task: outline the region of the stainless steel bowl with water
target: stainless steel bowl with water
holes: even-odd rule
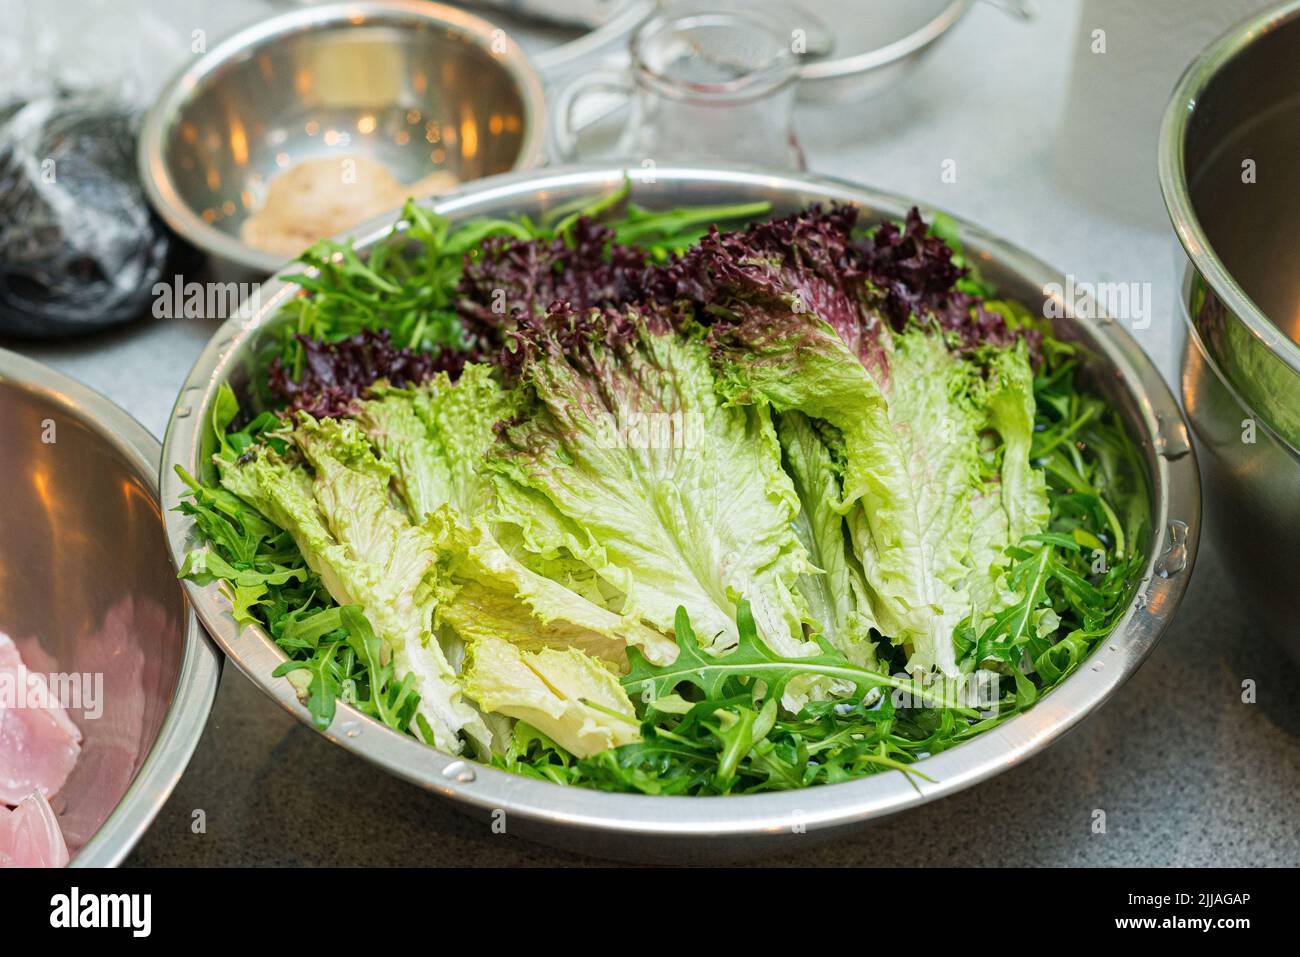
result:
[[[865,4],[835,0],[803,0],[785,9],[785,17],[797,28],[805,11],[823,22],[834,42],[831,54],[801,66],[799,96],[805,102],[824,103],[850,102],[872,96],[898,83],[929,55],[971,9],[974,0],[916,0]]]
[[[1293,601],[1300,578],[1300,68],[1300,2],[1292,1],[1243,23],[1216,41],[1190,66],[1175,89],[1161,129],[1159,167],[1164,198],[1181,247],[1181,306],[1187,323],[1181,386],[1184,404],[1204,454],[1211,533],[1228,558],[1224,564],[1250,613],[1300,662],[1300,630]]]
[[[797,792],[729,797],[657,797],[601,793],[522,778],[444,754],[390,730],[343,704],[326,737],[388,771],[485,817],[498,810],[507,814],[509,831],[596,855],[682,862],[736,857],[767,851],[906,809],[955,792],[1012,767],[1042,749],[1101,705],[1140,665],[1172,618],[1189,579],[1199,537],[1199,479],[1183,420],[1170,390],[1129,334],[1113,321],[1088,322],[1058,319],[1058,335],[1089,347],[1089,378],[1119,412],[1141,452],[1150,490],[1152,527],[1143,582],[1115,631],[1080,669],[1031,710],[952,750],[924,760],[916,766],[931,779],[910,781],[895,773]],[[650,208],[768,200],[779,215],[819,201],[858,204],[867,220],[901,217],[912,203],[904,198],[829,179],[733,168],[656,168],[652,183],[637,181],[643,170],[602,167],[566,169],[488,179],[434,205],[455,221],[477,216],[543,215],[549,210],[616,191],[632,176],[632,200]],[[162,473],[169,545],[177,562],[200,543],[188,518],[171,510],[184,490],[172,466],[211,476],[211,442],[204,437],[217,390],[227,382],[251,404],[258,394],[257,371],[276,347],[280,307],[300,293],[297,286],[276,282],[266,288],[261,310],[251,319],[233,319],[222,326],[193,367],[179,396],[167,432]],[[186,585],[201,620],[237,666],[274,699],[305,723],[310,719],[287,679],[270,677],[284,656],[260,629],[238,629],[218,587]],[[957,224],[970,259],[1007,294],[1039,307],[1059,272],[970,224]],[[357,235],[362,251],[388,232],[387,221]],[[1073,305],[1060,302],[1068,317]]]
[[[850,103],[872,97],[902,82],[931,54],[971,10],[976,0],[799,0],[795,3],[772,0],[757,5],[803,39],[808,55],[824,44],[827,52],[809,56],[799,72],[798,96],[807,103]],[[539,67],[553,78],[566,78],[581,69],[585,60],[623,44],[642,19],[660,10],[670,9],[677,0],[648,0],[643,4],[629,4],[597,33],[534,57]],[[983,0],[1019,21],[1032,20],[1035,11],[1029,0]],[[756,0],[711,0],[706,7],[754,9]]]
[[[241,242],[240,225],[261,202],[271,178],[302,159],[360,154],[385,164],[400,182],[410,184],[436,170],[445,170],[462,182],[537,164],[542,157],[545,103],[539,76],[513,40],[481,18],[444,5],[407,0],[364,0],[307,7],[266,18],[220,42],[173,78],[144,118],[138,149],[140,174],[151,203],[172,229],[224,265],[267,275],[287,258]]]
[[[161,445],[141,426],[102,396],[42,365],[0,349],[0,613],[0,630],[10,635],[30,670],[90,677],[98,702],[68,711],[83,736],[80,758],[63,789],[51,799],[76,866],[113,866],[121,861],[157,814],[185,768],[203,730],[214,698],[220,669],[220,656],[199,627],[169,561],[158,497],[156,471]]]

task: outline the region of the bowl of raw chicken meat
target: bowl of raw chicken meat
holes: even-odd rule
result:
[[[158,442],[144,428],[101,396],[46,367],[0,349],[0,573],[0,866],[114,866],[122,860],[162,807],[189,760],[205,724],[217,686],[220,659],[195,622],[167,556],[157,492]]]

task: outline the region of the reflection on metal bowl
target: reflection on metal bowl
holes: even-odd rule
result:
[[[140,173],[151,202],[166,221],[184,237],[221,261],[266,275],[285,262],[286,256],[254,248],[240,239],[240,225],[264,201],[271,180],[306,159],[363,157],[385,165],[399,183],[411,185],[439,170],[458,182],[530,166],[540,161],[545,108],[540,79],[515,42],[483,20],[451,7],[402,0],[366,0],[304,8],[265,19],[221,42],[173,79],[144,119],[139,149]]]
[[[1210,359],[1196,331],[1189,332],[1182,359],[1182,389],[1185,406],[1203,461],[1207,520],[1214,540],[1228,558],[1224,563],[1249,613],[1300,665],[1300,642],[1297,635],[1297,615],[1291,603],[1300,575],[1300,478],[1300,457],[1250,416]]]
[[[1098,707],[1141,664],[1174,614],[1191,573],[1199,532],[1199,481],[1180,411],[1157,372],[1129,335],[1110,319],[1090,323],[1069,318],[1071,304],[1063,303],[1057,334],[1087,347],[1085,374],[1123,418],[1142,456],[1154,532],[1145,547],[1144,581],[1109,640],[1038,706],[958,747],[919,762],[924,780],[889,774],[802,791],[728,797],[661,797],[605,793],[529,779],[454,758],[380,725],[343,703],[326,737],[383,768],[482,815],[505,812],[512,832],[602,856],[687,862],[774,851],[821,836],[958,791],[1011,767],[1043,748]],[[567,204],[615,193],[631,175],[631,201],[656,210],[681,205],[770,201],[778,216],[817,202],[857,203],[868,222],[901,217],[912,203],[907,199],[828,179],[740,168],[657,167],[652,182],[640,181],[640,168],[597,167],[564,169],[484,180],[434,206],[457,221],[477,216],[543,215]],[[220,387],[227,384],[255,405],[257,369],[276,347],[285,316],[279,308],[300,292],[293,284],[273,283],[267,288],[261,311],[251,320],[231,320],[217,333],[187,378],[168,429],[164,453],[163,501],[170,510],[185,489],[173,475],[174,464],[204,476],[212,474],[206,424]],[[238,667],[294,716],[311,723],[288,679],[271,677],[284,655],[259,629],[239,629],[218,587],[186,584],[200,618]],[[1045,286],[1062,278],[1045,264],[968,224],[956,224],[968,257],[1005,293],[1042,309]],[[189,517],[167,510],[168,541],[176,559],[200,544]],[[389,231],[385,223],[358,237],[357,249],[367,250]]]
[[[1159,160],[1162,189],[1173,225],[1188,259],[1180,296],[1188,327],[1182,383],[1186,409],[1205,455],[1213,528],[1228,557],[1224,565],[1263,627],[1300,660],[1300,639],[1291,597],[1300,579],[1300,77],[1300,2],[1293,1],[1238,26],[1210,46],[1188,69],[1175,90],[1162,127]]]
[[[76,866],[111,866],[120,862],[156,815],[182,773],[204,727],[216,690],[220,659],[198,626],[168,560],[157,494],[158,443],[141,426],[102,397],[45,367],[0,349],[0,559],[0,630],[9,633],[30,671],[87,679],[94,690],[67,712],[83,736],[80,756],[65,785],[51,800]]]

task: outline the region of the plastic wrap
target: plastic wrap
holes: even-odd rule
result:
[[[145,312],[155,283],[164,277],[172,240],[151,209],[136,177],[134,121],[130,110],[119,102],[97,94],[55,94],[0,110],[0,333],[43,338],[68,336],[128,320]]]
[[[171,276],[182,263],[168,263],[169,252],[182,246],[152,213],[137,179],[135,151],[136,120],[172,73],[234,27],[266,15],[272,4],[243,0],[58,0],[56,13],[30,0],[0,0],[0,73],[5,82],[0,94],[0,337],[55,338],[78,334],[148,314],[154,282]]]

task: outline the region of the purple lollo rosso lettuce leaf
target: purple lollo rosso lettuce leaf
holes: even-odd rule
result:
[[[1036,354],[1037,332],[1010,329],[1001,313],[983,308],[980,299],[960,287],[969,270],[954,260],[952,247],[930,230],[914,207],[902,224],[885,223],[869,236],[860,234],[857,208],[838,205],[825,209],[817,205],[795,214],[722,234],[715,229],[684,254],[654,265],[642,250],[615,242],[613,231],[587,219],[578,219],[563,238],[526,240],[492,236],[466,264],[460,285],[459,313],[475,339],[487,346],[506,345],[502,363],[509,371],[518,367],[508,330],[517,322],[542,319],[558,304],[567,304],[574,313],[659,302],[685,301],[694,306],[698,322],[723,326],[770,322],[775,314],[805,311],[823,319],[868,368],[883,374],[881,334],[886,329],[903,330],[914,317],[937,324],[963,352],[986,346],[1005,347],[1023,336]],[[570,322],[559,309],[557,322]]]
[[[824,319],[864,365],[882,374],[880,336],[886,325],[901,330],[913,316],[930,317],[964,349],[1009,345],[1018,335],[1025,338],[1036,358],[1037,331],[1010,329],[1000,312],[985,309],[978,298],[958,287],[967,270],[954,262],[951,247],[930,232],[915,208],[901,226],[887,222],[867,238],[855,237],[859,211],[849,206],[812,207],[799,213],[726,234],[714,230],[686,254],[653,266],[643,250],[616,242],[613,231],[587,218],[577,219],[562,237],[528,240],[492,235],[465,261],[456,307],[473,348],[466,353],[445,348],[435,356],[393,346],[386,331],[366,331],[331,344],[302,336],[303,363],[296,376],[277,359],[269,372],[270,387],[294,409],[320,416],[340,416],[379,378],[398,385],[419,383],[440,370],[456,377],[465,362],[494,358],[510,373],[519,367],[510,330],[520,319],[543,319],[556,303],[566,303],[574,313],[661,301],[684,300],[694,304],[699,322],[720,324],[767,323],[784,312],[805,310]],[[568,321],[560,309],[556,322]]]
[[[384,380],[396,387],[418,384],[443,371],[456,380],[467,361],[497,360],[512,368],[511,352],[502,353],[510,328],[519,316],[542,317],[554,302],[568,303],[576,310],[627,304],[643,299],[647,260],[644,251],[614,242],[612,230],[580,217],[562,237],[526,241],[490,235],[473,254],[467,254],[458,289],[457,311],[472,346],[467,350],[443,349],[434,354],[395,346],[387,330],[366,330],[332,343],[301,335],[296,337],[303,350],[301,368],[295,372],[277,357],[267,371],[271,390],[287,402],[290,411],[305,411],[317,418],[348,415],[374,382]]]
[[[416,351],[392,345],[388,330],[366,330],[336,342],[327,342],[300,335],[296,337],[303,350],[302,370],[296,378],[277,355],[268,369],[268,382],[272,391],[287,402],[289,411],[306,412],[318,419],[340,417],[355,411],[355,404],[376,381],[383,380],[396,387],[419,384],[442,370],[457,379],[466,362],[476,358],[475,354],[444,349],[437,353]]]
[[[1002,314],[985,308],[980,298],[962,289],[960,281],[969,277],[970,269],[955,262],[952,247],[923,221],[917,208],[912,207],[901,227],[893,222],[883,223],[871,237],[855,244],[863,262],[863,270],[882,296],[880,307],[896,331],[902,329],[913,315],[920,317],[932,316],[944,331],[952,334],[961,349],[968,351],[987,345],[1005,349],[1019,339],[1025,341],[1034,360],[1038,362],[1041,333],[1033,328],[1011,328]]]
[[[984,309],[978,297],[961,289],[959,283],[970,271],[954,261],[952,248],[940,237],[932,234],[914,206],[901,225],[886,221],[871,236],[857,237],[858,209],[837,204],[827,211],[816,205],[798,213],[726,234],[713,231],[695,247],[651,275],[646,283],[659,298],[690,301],[701,307],[701,321],[738,324],[761,319],[766,312],[810,312],[825,321],[868,368],[879,371],[881,332],[887,327],[900,332],[915,318],[936,323],[964,352],[988,345],[1005,348],[1024,335],[1035,350],[1037,334],[1030,330],[1011,330],[1002,314]]]
[[[698,322],[713,326],[713,340],[768,339],[781,327],[798,328],[812,337],[834,334],[867,367],[881,369],[883,360],[880,338],[883,320],[874,307],[874,294],[851,239],[857,211],[849,207],[833,207],[828,213],[815,206],[802,213],[725,234],[711,231],[698,245],[657,271],[650,281],[654,294],[665,301],[691,301],[696,307]],[[738,337],[732,335],[733,329],[743,330]]]
[[[556,302],[566,303],[576,312],[635,303],[644,299],[648,259],[642,250],[615,242],[613,231],[587,218],[578,218],[564,234],[550,239],[519,240],[504,236],[490,237],[474,256],[467,256],[459,287],[458,311],[468,330],[482,342],[504,344],[504,333],[513,321],[544,316]]]

